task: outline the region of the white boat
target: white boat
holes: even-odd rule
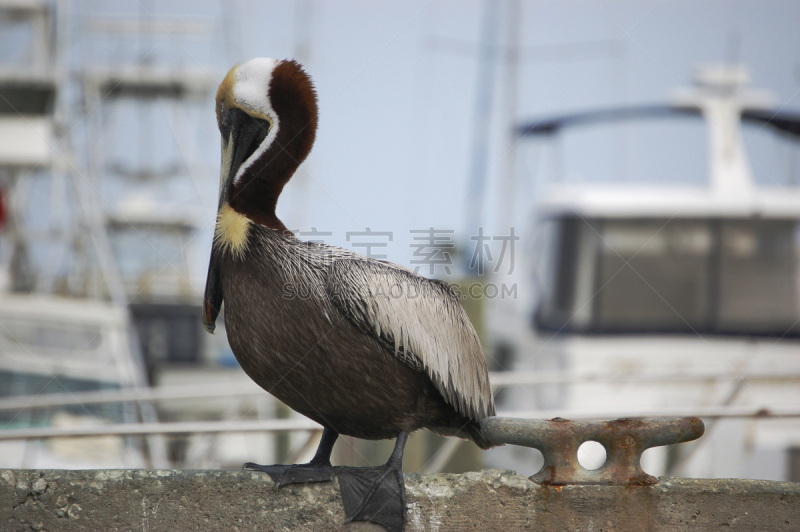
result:
[[[574,114],[522,125],[521,135],[553,137],[565,129],[616,121],[687,116],[704,118],[708,129],[709,184],[549,182],[537,191],[534,208],[537,243],[532,269],[537,280],[533,317],[527,307],[525,333],[496,328],[496,337],[515,346],[516,370],[523,384],[525,371],[553,376],[550,383],[518,386],[502,399],[498,408],[508,415],[602,418],[627,416],[652,417],[672,412],[706,417],[707,434],[694,444],[646,452],[643,466],[652,473],[710,478],[733,477],[800,481],[800,420],[791,414],[800,407],[800,190],[796,186],[755,184],[741,134],[743,121],[796,139],[800,131],[800,113],[772,110],[767,93],[746,88],[747,75],[741,68],[728,66],[700,69],[693,88],[679,91],[671,104]],[[748,415],[760,409],[786,412],[788,417],[756,417]],[[510,458],[500,452],[490,462],[498,466]]]
[[[130,319],[126,308],[107,302],[92,300],[31,295],[4,294],[0,301],[0,397],[31,396],[54,393],[65,394],[126,388],[136,386],[143,369],[135,366],[131,350]],[[94,468],[142,467],[147,463],[138,447],[120,438],[105,436],[91,439],[59,439],[7,442],[0,443],[0,467],[21,468],[51,468],[64,466]],[[36,410],[0,411],[0,423],[4,429],[50,426],[61,427],[98,426],[135,420],[137,415],[135,408],[118,404],[96,405],[76,404],[71,406]]]

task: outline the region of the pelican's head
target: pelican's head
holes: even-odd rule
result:
[[[203,320],[207,330],[213,331],[214,323],[222,303],[222,294],[219,282],[219,254],[227,247],[239,253],[246,248],[247,228],[252,222],[285,232],[285,227],[275,214],[276,203],[283,188],[311,150],[315,137],[317,125],[317,107],[316,94],[310,78],[296,61],[256,58],[232,68],[221,83],[216,96],[216,116],[221,135],[222,157],[217,225],[206,287]]]
[[[314,141],[317,125],[317,109],[316,94],[309,77],[295,61],[257,58],[231,68],[219,88],[216,97],[216,110],[218,125],[222,139],[222,164],[220,176],[220,208],[227,202],[238,212],[258,222],[274,213],[275,202],[283,187],[310,151]]]

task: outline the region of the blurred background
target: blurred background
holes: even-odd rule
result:
[[[200,308],[217,204],[219,140],[213,109],[216,86],[234,64],[259,56],[298,59],[315,80],[321,109],[316,147],[282,194],[277,214],[301,239],[325,242],[396,262],[454,284],[483,341],[500,415],[537,418],[601,419],[698,415],[706,421],[706,436],[695,443],[647,451],[643,468],[655,475],[800,480],[800,4],[793,1],[534,1],[188,1],[0,0],[0,468],[240,468],[243,462],[288,463],[311,459],[321,430],[256,387],[238,367],[221,326],[213,337],[201,331]],[[405,471],[466,471],[484,467],[509,468],[530,476],[542,465],[539,451],[507,447],[481,453],[473,444],[419,432],[409,440]],[[383,464],[393,443],[343,439],[334,452],[334,464]],[[605,460],[602,446],[589,443],[578,454],[583,467],[596,468]]]

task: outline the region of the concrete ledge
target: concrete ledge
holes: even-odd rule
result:
[[[561,488],[543,487],[509,471],[488,470],[463,474],[406,474],[409,531],[516,530],[542,531],[681,530],[745,530],[800,531],[800,484],[745,480],[710,480],[664,479],[653,487],[570,486]],[[212,471],[106,470],[1,470],[0,481],[0,529],[12,531],[47,531],[74,530],[135,531],[224,530],[246,531],[325,530],[365,531],[383,529],[365,522],[342,526],[344,518],[337,482],[277,488],[267,475],[250,472]]]

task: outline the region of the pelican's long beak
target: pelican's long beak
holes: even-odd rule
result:
[[[213,334],[216,320],[222,307],[223,297],[220,274],[219,255],[215,237],[212,243],[208,273],[204,296],[203,313],[203,324],[206,331]],[[232,152],[234,151],[233,132],[227,140],[223,139],[222,146],[222,159],[220,173],[220,186],[218,208],[218,212],[229,199],[231,176],[236,174],[231,170]],[[217,230],[215,226],[215,236]]]
[[[227,113],[221,125],[222,139],[222,159],[220,173],[220,186],[218,208],[218,216],[223,207],[230,201],[233,190],[234,180],[241,166],[256,150],[264,141],[269,131],[269,123],[265,121],[256,119],[238,109],[231,109]],[[212,248],[204,297],[203,312],[203,323],[206,330],[210,333],[214,332],[216,319],[221,309],[223,301],[223,294],[220,273],[220,252],[215,239]]]

